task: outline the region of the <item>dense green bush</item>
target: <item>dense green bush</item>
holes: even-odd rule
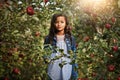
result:
[[[43,47],[44,37],[48,34],[51,16],[55,13],[58,12],[62,12],[66,14],[69,18],[72,31],[72,32],[76,39],[77,47],[77,58],[75,62],[77,62],[78,66],[77,70],[79,71],[79,80],[120,80],[120,68],[119,70],[120,64],[119,66],[120,60],[119,58],[120,54],[120,48],[119,50],[120,42],[120,27],[120,15],[120,0],[104,0],[107,2],[103,5],[99,5],[100,8],[96,8],[99,6],[94,3],[88,3],[93,5],[85,5],[81,2],[86,0],[30,0],[21,0],[17,1],[13,0],[6,0],[0,3],[0,80],[47,80],[47,76],[46,71],[47,65],[44,61],[42,57],[51,53],[47,52],[43,50]],[[86,1],[86,3],[88,2],[90,1]]]

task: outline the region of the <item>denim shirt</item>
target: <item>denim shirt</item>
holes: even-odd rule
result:
[[[72,35],[71,38],[72,39],[71,41],[67,34],[66,33],[65,37],[65,41],[67,46],[67,51],[73,50],[72,51],[74,52],[74,56],[76,59],[76,52],[75,54],[76,48],[76,44],[75,39]],[[74,70],[75,67],[77,67],[77,64],[72,64],[72,77],[71,75],[72,79],[73,80],[77,80],[78,75],[77,71]],[[56,46],[57,40],[57,38],[55,36],[53,39],[52,45],[51,43],[52,46]],[[45,39],[44,44],[50,44],[48,37],[48,35]],[[55,50],[53,50],[53,52],[58,52]],[[48,46],[44,47],[45,48]]]

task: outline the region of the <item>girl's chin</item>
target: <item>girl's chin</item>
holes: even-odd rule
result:
[[[60,32],[64,30],[58,29],[57,32]]]
[[[56,33],[63,33],[65,31],[63,30],[56,30]]]

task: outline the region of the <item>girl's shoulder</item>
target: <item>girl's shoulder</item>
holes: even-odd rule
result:
[[[44,39],[48,39],[49,38],[48,34],[47,37],[46,35]]]
[[[76,38],[72,35],[70,35],[66,34],[67,39],[68,38],[74,39]]]
[[[76,38],[72,35],[71,34],[71,38],[75,39]]]
[[[49,42],[49,36],[47,36],[49,35],[45,36],[44,40],[44,44],[48,44]]]

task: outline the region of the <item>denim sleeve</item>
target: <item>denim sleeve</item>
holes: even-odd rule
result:
[[[77,80],[78,76],[78,70],[77,72],[78,68],[77,70],[78,66],[78,65],[79,64],[75,63],[73,64],[72,65],[72,77],[71,75],[72,79],[73,80]],[[75,39],[72,35],[72,50],[74,53],[74,58],[75,60],[77,56],[76,55],[76,44]]]
[[[47,35],[44,40],[44,49],[49,47],[50,46],[46,44],[49,44],[49,40]]]
[[[78,77],[78,73],[77,68],[78,67],[77,63],[73,64],[72,65],[72,77],[71,75],[72,80],[77,80]]]
[[[44,42],[43,49],[47,51],[47,49],[51,49],[50,48],[48,44],[49,44],[48,36],[46,36],[44,40]],[[47,55],[43,55],[42,58],[43,58],[45,63],[49,63],[46,61],[49,59]]]

